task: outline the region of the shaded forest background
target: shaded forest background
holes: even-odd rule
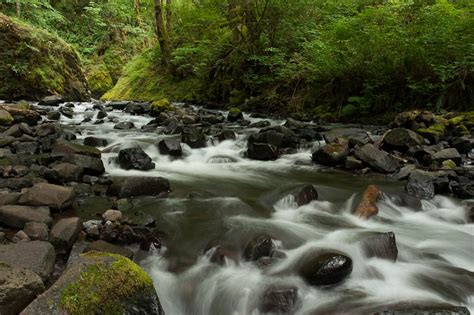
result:
[[[173,100],[241,107],[258,111],[297,115],[303,118],[321,117],[330,120],[339,119],[352,120],[357,117],[388,114],[414,108],[424,108],[432,110],[472,110],[474,106],[474,1],[466,0],[266,0],[124,0],[95,1],[75,0],[0,0],[0,11],[60,37],[73,46],[80,54],[92,96],[105,99],[127,99],[153,101],[168,98]]]

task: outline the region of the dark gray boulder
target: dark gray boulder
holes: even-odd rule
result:
[[[298,270],[298,272],[310,285],[329,285],[339,283],[348,277],[352,273],[353,266],[351,258],[341,253],[333,253],[329,252],[329,253],[318,254],[309,258],[304,261]]]
[[[400,166],[399,162],[389,154],[384,151],[379,149],[371,144],[367,144],[355,151],[356,157],[367,164],[376,171],[383,173],[392,173],[396,171]]]
[[[119,152],[118,158],[118,162],[121,168],[127,170],[133,169],[142,170],[150,170],[155,168],[155,163],[153,163],[151,158],[139,147],[131,148],[124,149]]]

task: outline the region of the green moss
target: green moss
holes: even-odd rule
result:
[[[15,19],[10,18],[0,13],[0,54],[3,58],[0,62],[0,99],[28,99],[37,100],[47,95],[60,94],[72,100],[88,100],[87,86],[78,55],[72,47],[56,36],[30,26]]]
[[[449,125],[455,126],[461,123],[465,118],[465,116],[464,115],[461,115],[457,116],[453,118],[449,119],[448,124],[449,122]]]
[[[200,93],[201,89],[200,81],[194,77],[183,79],[176,79],[160,66],[159,58],[152,48],[134,58],[123,70],[123,74],[113,88],[102,96],[101,100],[132,100],[153,101],[165,98],[176,100],[194,102],[200,102],[206,98]]]
[[[76,281],[68,285],[61,293],[60,305],[69,315],[82,314],[89,314],[93,309],[95,313],[110,314],[118,314],[123,313],[123,302],[130,299],[139,294],[149,290],[154,291],[153,283],[150,277],[139,266],[128,259],[122,256],[114,254],[94,252],[90,252],[82,255],[86,258],[96,260],[96,264],[88,266],[86,270],[82,271]],[[100,259],[104,257],[112,257],[115,261],[108,265]]]
[[[234,108],[230,108],[229,110],[229,114],[237,115],[241,113],[241,110],[238,108],[232,107]]]
[[[1,110],[0,108],[0,126],[8,126],[12,124],[13,124],[14,120],[13,116],[7,111],[5,110]]]
[[[456,168],[456,163],[454,161],[450,160],[446,160],[442,162],[443,169],[444,168],[452,169]]]
[[[86,74],[88,82],[89,88],[93,97],[99,98],[105,93],[113,87],[112,78],[105,65],[106,64],[98,64],[100,65],[95,65],[86,70]]]
[[[156,101],[152,102],[150,110],[153,115],[159,115],[160,113],[168,111],[173,110],[173,106],[170,103],[168,99],[164,98],[163,99]]]
[[[17,103],[17,105],[19,109],[23,109],[27,110],[31,109],[31,106],[29,102],[25,101],[21,101]]]

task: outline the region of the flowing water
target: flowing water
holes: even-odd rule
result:
[[[132,121],[138,129],[127,131],[113,129],[114,122],[93,125],[96,114],[90,103],[76,104],[74,119],[61,117],[61,122],[82,133],[79,139],[89,136],[104,138],[110,141],[102,157],[108,174],[120,176],[161,176],[169,179],[173,192],[166,198],[144,202],[144,208],[157,218],[158,227],[168,235],[166,247],[159,254],[151,256],[141,262],[152,278],[166,314],[259,314],[259,305],[266,288],[277,285],[298,287],[297,314],[312,314],[365,312],[363,307],[413,302],[444,303],[467,306],[473,312],[474,305],[474,224],[466,224],[464,203],[440,195],[429,201],[414,202],[404,194],[402,184],[372,175],[358,176],[327,169],[310,164],[310,153],[322,143],[315,143],[295,154],[285,155],[276,161],[262,162],[243,158],[248,135],[258,130],[243,130],[237,140],[212,143],[206,148],[196,149],[185,148],[186,158],[174,159],[159,154],[156,145],[164,136],[154,132],[143,132],[139,128],[149,122],[151,118],[135,116],[119,111],[110,112],[108,117],[123,121]],[[290,270],[304,256],[330,249],[343,252],[352,258],[354,267],[352,274],[345,282],[333,287],[311,287]],[[252,238],[262,234],[270,235],[286,257],[264,269],[239,258],[246,243]],[[373,232],[395,232],[399,254],[396,262],[366,256],[357,242]],[[120,169],[113,161],[119,149],[140,144],[156,164],[156,169],[146,172]],[[383,198],[379,203],[379,214],[369,220],[363,220],[351,214],[362,191],[370,184],[377,184],[384,193]],[[288,191],[301,184],[314,184],[319,194],[319,200],[300,207],[288,195]],[[209,262],[210,253],[204,254],[204,250],[217,242],[229,250],[231,259],[226,259],[224,267]],[[79,123],[87,116],[93,120],[88,123]],[[273,125],[283,121],[271,121]]]

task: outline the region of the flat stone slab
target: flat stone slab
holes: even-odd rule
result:
[[[23,229],[25,224],[29,222],[33,222],[44,223],[47,225],[52,225],[52,220],[48,207],[32,207],[26,206],[8,205],[0,206],[0,222],[11,227],[14,227]]]
[[[29,242],[5,245],[0,245],[0,262],[20,268],[22,268],[33,271],[37,274],[44,280],[45,280],[53,273],[56,256],[53,245],[48,242],[40,241],[33,241]]]
[[[45,290],[45,288],[41,278],[37,274],[32,271],[14,267],[0,263],[0,314],[8,315],[9,314],[17,314],[22,310],[40,294]]]

